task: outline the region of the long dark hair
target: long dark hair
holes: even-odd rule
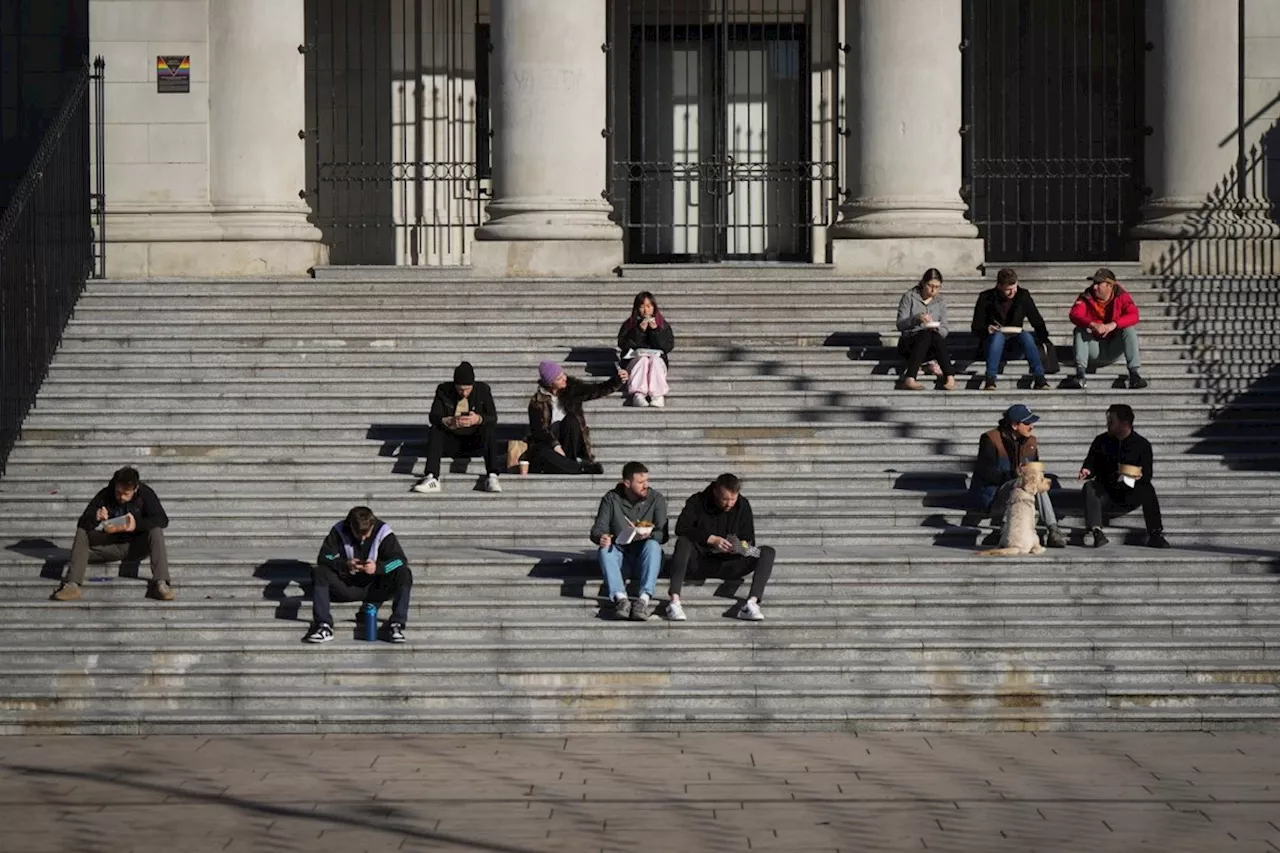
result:
[[[942,273],[936,268],[929,268],[924,272],[917,287],[922,292],[925,285],[932,280],[936,280],[941,284],[944,280]]]
[[[646,300],[650,301],[654,307],[654,317],[659,328],[665,325],[665,320],[661,312],[657,302],[652,293],[648,291],[642,291],[635,296],[631,314],[624,327],[628,330],[636,326],[639,322],[641,307]]]

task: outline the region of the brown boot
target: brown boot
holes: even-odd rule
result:
[[[67,602],[81,600],[83,596],[82,590],[79,584],[68,582],[64,582],[51,596],[51,600]]]
[[[163,601],[172,601],[176,599],[176,594],[167,581],[153,581],[150,585],[148,591],[148,596],[155,599]]]
[[[900,390],[910,390],[914,391],[923,390],[924,386],[914,378],[902,378],[897,384],[897,388]]]

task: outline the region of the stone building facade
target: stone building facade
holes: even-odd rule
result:
[[[1279,231],[1273,199],[1280,197],[1280,0],[542,0],[89,0],[90,50],[107,58],[106,160],[108,265],[111,275],[289,274],[327,263],[466,266],[494,275],[598,275],[625,263],[721,262],[828,263],[841,273],[904,275],[930,265],[961,275],[996,262],[1140,259],[1149,269],[1275,271]],[[190,56],[189,92],[157,92],[157,57]]]

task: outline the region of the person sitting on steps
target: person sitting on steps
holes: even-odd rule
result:
[[[530,428],[527,456],[531,472],[554,474],[603,474],[603,467],[595,460],[589,429],[585,423],[584,403],[607,396],[619,390],[630,376],[626,370],[619,370],[616,376],[599,383],[593,383],[567,376],[559,364],[553,361],[542,361],[539,367],[539,387],[531,397],[528,408]]]
[[[955,370],[946,345],[946,339],[949,332],[946,303],[940,293],[944,277],[938,269],[931,268],[926,270],[918,285],[907,291],[900,299],[897,316],[897,328],[899,332],[898,351],[906,360],[906,365],[896,387],[901,390],[921,390],[925,387],[915,378],[926,358],[933,374],[941,379],[940,388],[953,391],[956,386]]]
[[[1111,269],[1100,268],[1087,280],[1091,283],[1077,298],[1068,315],[1075,328],[1073,339],[1076,374],[1062,381],[1063,389],[1083,389],[1087,387],[1086,372],[1115,362],[1123,355],[1129,375],[1128,386],[1131,390],[1146,388],[1149,384],[1139,373],[1141,362],[1137,326],[1140,320],[1139,310],[1131,295],[1117,282]]]
[[[1086,526],[1092,537],[1092,546],[1096,548],[1108,544],[1109,540],[1101,528],[1107,517],[1128,513],[1138,507],[1142,508],[1149,547],[1168,548],[1169,543],[1163,534],[1162,515],[1153,483],[1153,453],[1150,443],[1133,429],[1135,417],[1132,407],[1122,404],[1113,404],[1106,411],[1107,431],[1095,437],[1079,473],[1083,486]]]
[[[376,606],[392,598],[392,613],[382,629],[382,637],[393,644],[406,642],[404,630],[407,623],[413,577],[405,554],[390,526],[376,518],[369,507],[357,506],[351,509],[346,518],[334,525],[322,544],[313,573],[313,623],[304,640],[313,644],[327,643],[334,638],[330,601],[360,601]]]
[[[650,292],[644,290],[635,297],[631,315],[621,326],[618,335],[618,346],[623,358],[630,351],[636,351],[628,365],[627,395],[633,406],[663,408],[669,389],[667,380],[668,354],[674,347],[673,331],[656,304],[656,300]],[[639,354],[641,350],[659,351],[661,355]]]
[[[1023,465],[1039,461],[1037,439],[1034,433],[1034,424],[1040,420],[1025,404],[1016,404],[1004,412],[995,429],[982,433],[969,492],[970,511],[1001,522]],[[1037,513],[1048,531],[1045,544],[1052,548],[1066,548],[1066,540],[1059,527],[1049,493],[1036,494]],[[998,531],[991,538],[998,539]]]
[[[680,599],[683,583],[689,571],[700,577],[715,577],[726,580],[739,580],[751,574],[752,579],[748,598],[737,608],[737,618],[749,621],[761,621],[764,617],[759,605],[771,575],[776,553],[773,547],[756,546],[753,514],[750,503],[741,493],[741,480],[730,472],[721,475],[706,488],[688,499],[677,521],[676,529],[677,539],[672,565],[666,619],[683,622],[686,618]]]
[[[623,466],[621,483],[602,497],[589,536],[598,547],[598,559],[615,618],[646,621],[651,614],[649,608],[663,560],[662,545],[667,539],[667,502],[662,493],[650,487],[648,468],[640,462],[632,461]],[[638,598],[633,605],[627,593],[625,577],[639,568]]]
[[[128,465],[115,471],[109,482],[88,504],[78,521],[65,580],[51,596],[54,601],[74,601],[82,598],[82,589],[89,562],[140,562],[143,557],[149,558],[152,576],[146,596],[170,602],[177,596],[171,587],[164,532],[169,519],[156,493],[140,479],[138,471]]]
[[[1009,359],[1026,358],[1033,376],[1032,387],[1037,390],[1049,388],[1038,346],[1050,342],[1046,325],[1030,293],[1019,286],[1017,275],[1013,269],[1005,268],[998,271],[996,287],[983,291],[977,298],[970,331],[979,339],[977,358],[986,364],[983,390],[997,390],[997,378],[1005,361]],[[1030,323],[1034,333],[1023,328],[1025,323]]]
[[[430,412],[426,463],[423,478],[410,490],[420,493],[438,493],[442,489],[439,480],[442,457],[447,455],[453,458],[472,458],[479,456],[483,459],[486,471],[484,490],[490,492],[502,492],[499,477],[501,466],[495,454],[494,436],[498,418],[490,387],[485,383],[476,381],[473,366],[464,360],[455,370],[452,381],[437,386]]]

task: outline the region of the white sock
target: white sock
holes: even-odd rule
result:
[[[639,602],[642,606],[649,604],[650,596],[647,594],[643,594],[638,598]]]

